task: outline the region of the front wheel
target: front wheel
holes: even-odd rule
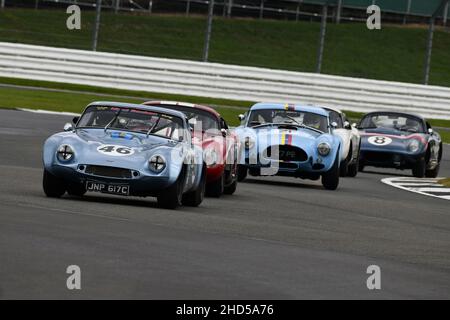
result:
[[[187,206],[196,207],[197,207],[203,202],[205,193],[206,183],[206,169],[205,167],[202,171],[202,173],[201,180],[197,188],[193,191],[187,193],[183,195],[182,200],[182,204]]]
[[[327,172],[322,175],[322,183],[325,189],[330,190],[336,190],[339,184],[340,171],[339,168],[339,161],[338,159],[339,155],[337,155],[334,163],[331,169]]]
[[[353,178],[357,176],[358,172],[363,170],[359,170],[360,165],[359,156],[359,151],[358,154],[356,161],[348,166],[348,170],[347,175],[348,177],[352,177]]]
[[[431,170],[426,170],[425,176],[428,178],[437,178],[439,174],[440,167],[440,163],[438,164],[437,164],[435,168]]]
[[[418,178],[422,178],[425,177],[426,171],[426,164],[424,159],[419,159],[414,165],[412,169],[412,173],[414,177]]]
[[[217,180],[207,184],[206,193],[207,196],[212,197],[218,198],[223,194],[224,190],[224,174],[222,174]]]
[[[184,181],[184,169],[180,174],[177,180],[169,187],[164,190],[157,198],[158,205],[162,208],[167,209],[175,209],[182,205],[182,201]]]
[[[349,164],[347,159],[345,159],[345,160],[341,162],[340,167],[340,176],[342,177],[346,177],[348,174]]]
[[[43,188],[44,192],[48,198],[49,197],[58,198],[65,194],[66,190],[66,187],[63,181],[44,169],[43,180]]]
[[[248,172],[248,168],[242,165],[238,165],[237,171],[238,175],[238,182],[244,181],[247,176]]]
[[[235,178],[232,183],[224,188],[224,193],[228,195],[230,195],[234,194],[237,188],[237,181]]]

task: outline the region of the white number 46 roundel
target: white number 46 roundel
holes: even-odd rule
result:
[[[98,152],[111,156],[129,156],[133,154],[134,152],[135,151],[131,148],[123,146],[113,145],[100,145],[97,149]]]

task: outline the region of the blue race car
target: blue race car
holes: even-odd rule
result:
[[[202,149],[191,144],[191,135],[188,122],[184,114],[180,112],[156,107],[110,102],[97,102],[89,105],[81,116],[74,118],[73,124],[66,124],[63,132],[55,134],[46,140],[43,151],[44,172],[43,179],[43,190],[48,197],[60,197],[67,192],[69,195],[82,196],[88,191],[127,196],[157,196],[159,206],[166,208],[175,208],[181,205],[199,206],[204,197],[206,177],[206,167],[204,163]]]
[[[338,188],[340,172],[339,168],[342,156],[342,141],[340,137],[332,134],[334,124],[330,123],[329,113],[322,108],[289,104],[260,103],[253,106],[248,113],[239,116],[242,123],[235,131],[240,143],[240,156],[238,170],[238,180],[244,180],[248,173],[253,176],[269,176],[273,175],[290,176],[306,179],[318,180],[322,177],[322,184],[326,189],[333,190]]]
[[[434,178],[438,176],[443,149],[440,135],[432,129],[431,125],[421,116],[406,113],[381,111],[369,113],[363,117],[358,126],[361,136],[361,145],[359,170],[363,171],[365,166],[369,166],[402,169],[412,169],[413,176],[421,178],[424,176]]]

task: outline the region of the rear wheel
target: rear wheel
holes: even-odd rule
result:
[[[201,180],[196,190],[187,193],[182,196],[182,204],[188,206],[194,207],[198,207],[202,202],[204,198],[206,185],[206,169],[205,167],[202,171],[202,173]]]
[[[44,169],[43,180],[43,185],[44,193],[45,193],[47,197],[51,197],[58,198],[65,194],[66,190],[66,187],[63,181]]]
[[[185,171],[183,169],[177,180],[169,187],[164,190],[157,198],[158,205],[162,208],[169,209],[175,209],[182,205],[183,188],[184,184]]]
[[[428,178],[434,178],[438,177],[440,168],[440,162],[434,169],[430,170],[426,170],[425,176]]]
[[[238,165],[237,171],[238,175],[238,179],[236,179],[240,182],[243,181],[247,177],[248,171],[247,167],[246,167],[242,165]]]
[[[322,183],[326,190],[336,190],[339,184],[339,180],[340,172],[338,164],[339,164],[339,159],[338,161],[339,154],[337,154],[336,158],[332,167],[330,170],[322,175]]]
[[[207,196],[219,198],[223,193],[224,191],[224,175],[223,172],[219,179],[217,179],[217,180],[207,184],[206,190],[206,194]]]
[[[425,177],[426,171],[426,164],[424,159],[419,159],[414,165],[412,169],[412,173],[414,177],[421,178]]]

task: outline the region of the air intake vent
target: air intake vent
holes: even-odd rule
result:
[[[279,145],[278,148],[279,158],[277,159],[282,161],[289,162],[302,162],[307,161],[308,157],[305,151],[299,148],[293,146],[287,145]],[[274,159],[276,158],[272,156],[272,150],[276,147],[272,146],[268,148],[267,147],[266,154],[267,158]]]
[[[114,167],[102,166],[91,165],[87,165],[85,170],[84,172],[91,175],[103,177],[118,178],[123,178],[128,179],[132,178],[132,171],[128,169],[118,168]]]

